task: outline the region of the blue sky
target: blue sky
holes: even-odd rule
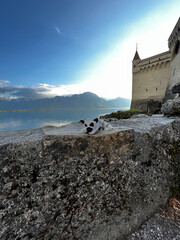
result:
[[[121,97],[131,98],[131,87],[132,83],[131,68],[131,62],[135,52],[136,43],[138,42],[139,55],[143,58],[168,50],[167,44],[167,40],[180,15],[180,0],[153,0],[149,1],[145,0],[124,1],[118,0],[0,0],[0,30],[1,34],[0,41],[0,98],[30,97],[35,98],[80,93],[87,91],[91,91],[102,97],[110,98]]]

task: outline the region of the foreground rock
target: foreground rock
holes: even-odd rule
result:
[[[153,240],[179,240],[180,238],[180,201],[174,198],[170,198],[170,199],[165,208],[161,209],[152,217],[149,220],[142,224],[142,226],[128,237],[125,239],[128,240],[146,239]]]
[[[119,120],[111,124],[116,128],[109,132],[102,131],[93,136],[78,134],[83,126],[78,123],[58,128],[52,127],[47,127],[39,129],[10,132],[0,132],[0,167],[1,171],[0,186],[1,193],[0,198],[0,239],[79,239],[107,240],[123,239],[135,230],[161,206],[165,205],[170,193],[179,188],[180,166],[179,162],[180,150],[180,120],[173,118],[165,118],[160,115],[147,118],[143,117],[125,120]]]
[[[165,103],[162,105],[161,110],[162,113],[168,116],[179,115],[180,115],[180,98],[174,98],[176,99],[169,100]]]
[[[176,84],[175,84],[172,89],[172,93],[174,94],[178,94],[176,93],[180,94],[180,82]]]
[[[140,229],[132,234],[130,235],[132,236],[127,237],[126,240],[135,240],[139,239],[150,240],[179,240],[180,238],[180,226],[173,221],[169,219],[163,218],[157,214],[158,215],[156,215],[148,220],[147,222],[142,225]]]

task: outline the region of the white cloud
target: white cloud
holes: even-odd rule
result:
[[[33,99],[42,98],[49,98],[57,96],[72,95],[72,94],[83,93],[84,91],[88,91],[88,88],[82,88],[82,85],[80,84],[64,85],[53,85],[45,84],[46,83],[42,84],[36,85],[30,87],[16,86],[1,86],[0,89],[0,98],[3,99],[15,99],[19,97],[24,98],[29,98]]]
[[[43,97],[48,97],[63,96],[76,94],[80,94],[89,91],[91,91],[90,88],[89,84],[83,83],[77,83],[79,84],[63,85],[57,85],[41,84],[34,86],[31,88],[35,89],[38,96],[42,98]]]
[[[60,29],[59,27],[55,26],[54,28],[56,32],[60,35],[64,36],[64,34]]]
[[[0,86],[3,86],[9,84],[9,81],[7,80],[0,80]]]

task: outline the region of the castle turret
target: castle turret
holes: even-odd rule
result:
[[[136,50],[132,63],[132,67],[134,73],[136,67],[141,60],[138,53],[137,48],[136,46]]]
[[[136,49],[135,55],[133,59],[133,61],[140,60],[141,60],[139,56],[138,51]]]

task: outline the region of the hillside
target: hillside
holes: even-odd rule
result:
[[[45,108],[43,109],[52,108],[118,108],[129,107],[130,105],[130,99],[120,98],[113,99],[111,100],[107,100],[103,98],[98,97],[96,94],[90,92],[86,92],[82,94],[77,94],[70,96],[57,96],[53,98],[34,99],[27,99],[21,98],[9,100],[0,100],[0,110],[5,110],[26,109],[34,109]]]

